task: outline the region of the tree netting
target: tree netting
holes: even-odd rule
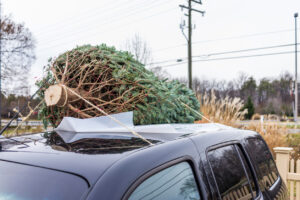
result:
[[[47,75],[37,84],[41,86],[44,84],[43,88],[39,94],[42,99],[47,95],[47,90],[52,90],[52,94],[45,98],[55,98],[55,103],[50,104],[44,102],[38,114],[46,127],[50,122],[55,128],[65,116],[81,118],[88,118],[104,115],[82,100],[69,93],[59,86],[63,85],[79,94],[84,98],[109,114],[131,111],[134,111],[134,124],[138,125],[151,124],[174,123],[192,123],[200,118],[193,110],[199,111],[200,107],[199,103],[193,91],[177,81],[159,80],[152,72],[148,70],[140,63],[136,61],[130,53],[121,51],[117,51],[114,47],[109,47],[103,44],[98,46],[84,45],[62,54],[55,60],[50,60],[47,69]]]

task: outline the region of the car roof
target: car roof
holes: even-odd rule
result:
[[[106,171],[118,161],[138,151],[142,151],[146,149],[152,148],[152,146],[140,139],[128,133],[117,133],[99,134],[93,133],[98,137],[90,138],[83,138],[71,143],[65,143],[57,132],[50,132],[48,133],[43,133],[14,137],[10,139],[6,138],[0,139],[2,150],[0,153],[0,160],[2,160],[52,169],[74,174],[81,177],[87,181],[89,185],[93,185]],[[236,129],[228,129],[215,130],[209,129],[206,131],[202,130],[197,133],[188,134],[184,133],[170,135],[156,133],[154,134],[149,133],[143,134],[154,146],[159,145],[168,145],[169,141],[182,139],[188,137],[195,141],[195,144],[203,149],[208,145],[237,138],[254,135],[256,133],[249,131],[243,131]]]
[[[2,150],[0,153],[0,160],[2,160],[36,166],[75,174],[85,179],[88,183],[90,185],[94,184],[104,171],[108,169],[113,163],[139,149],[146,148],[148,144],[141,140],[133,137],[124,139],[116,138],[118,139],[99,139],[101,138],[93,139],[83,139],[71,144],[65,144],[55,132],[44,134],[36,134],[12,138],[10,139],[1,139]],[[154,144],[160,141],[152,141]]]

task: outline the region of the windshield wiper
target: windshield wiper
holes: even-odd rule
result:
[[[3,139],[12,141],[16,143],[17,143],[27,146],[25,147],[29,147],[29,145],[24,142],[22,142],[18,140],[12,138],[1,136],[0,135],[0,140]],[[0,141],[0,151],[2,151],[2,142],[4,141]]]

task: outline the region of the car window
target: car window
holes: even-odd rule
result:
[[[244,155],[244,154],[238,146],[236,146],[236,148],[238,151],[240,155],[244,165],[245,169],[247,173],[249,182],[253,193],[253,196],[256,197],[258,195],[257,188],[256,188],[253,174],[249,166],[249,161],[248,163]]]
[[[246,200],[248,199],[252,199],[251,187],[246,174],[242,163],[239,156],[238,152],[234,146],[230,145],[213,150],[208,152],[208,158],[213,171],[213,172],[218,188],[221,199],[242,199]]]
[[[0,191],[0,200],[4,199],[7,200],[60,200],[73,199],[71,200],[81,199],[81,197],[88,188],[87,182],[83,179],[77,176],[68,173],[36,167],[8,162],[0,161]]]
[[[258,177],[260,184],[262,184],[268,189],[274,184],[278,177],[278,172],[275,163],[269,150],[266,144],[260,139],[256,138],[246,139],[246,149],[248,150],[250,158],[251,158],[256,167]]]
[[[200,196],[193,172],[190,165],[186,161],[181,163],[177,164],[161,171],[155,174],[144,181],[138,186],[130,196],[128,200],[199,200]]]

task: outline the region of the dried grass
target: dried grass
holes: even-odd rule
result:
[[[252,130],[260,134],[265,140],[272,152],[274,147],[283,146],[287,146],[287,137],[288,131],[286,127],[279,126],[278,123],[264,123],[262,127],[260,122],[251,121],[249,124],[243,125],[242,126],[240,122],[244,119],[244,117],[248,110],[241,111],[244,106],[243,101],[239,98],[231,98],[227,96],[222,99],[217,99],[217,98],[213,90],[209,93],[205,93],[204,95],[198,95],[198,99],[200,103],[201,113],[210,120],[214,122],[223,124],[231,126],[237,128],[248,130]],[[195,123],[207,123],[209,120],[202,119],[201,121]]]
[[[244,129],[248,130],[252,130],[260,134],[264,139],[268,145],[274,156],[273,148],[276,147],[284,147],[288,146],[287,141],[288,130],[286,127],[278,125],[278,123],[270,123],[270,122],[262,124],[258,122],[252,122],[246,126],[242,127]]]
[[[210,120],[214,122],[228,125],[233,126],[238,122],[244,119],[244,117],[247,112],[247,110],[242,111],[241,109],[242,109],[244,105],[243,101],[239,98],[235,97],[236,98],[231,98],[227,96],[223,99],[217,99],[217,98],[213,90],[209,93],[205,93],[203,96],[199,95],[197,97],[200,103],[200,112]],[[197,123],[206,123],[209,121],[205,119],[202,119],[202,120]]]
[[[5,131],[4,130],[3,136],[8,137],[20,136],[21,135],[31,134],[44,132],[46,130],[42,127],[44,126],[38,126],[34,127],[28,126],[22,126],[16,133],[15,127],[11,127],[9,128]]]

